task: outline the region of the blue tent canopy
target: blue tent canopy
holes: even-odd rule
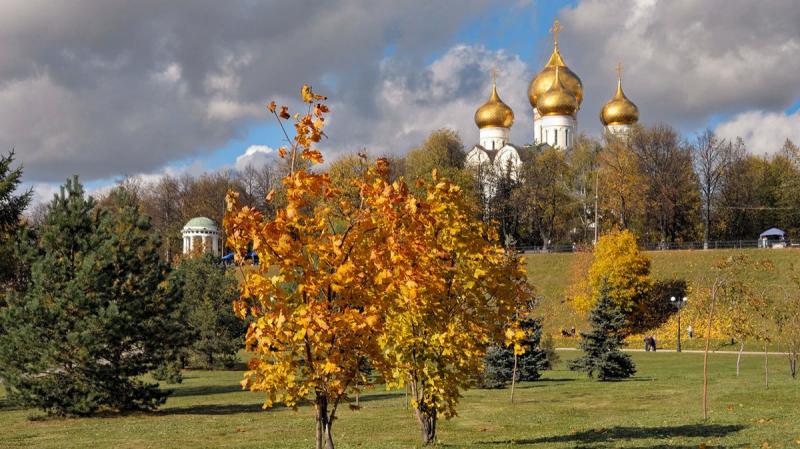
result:
[[[258,260],[258,256],[256,252],[255,251],[251,251],[246,254],[244,258],[247,259],[253,259],[257,264]],[[221,257],[221,261],[228,262],[233,261],[234,257],[234,253],[231,252]]]
[[[785,236],[785,232],[777,228],[773,227],[765,231],[760,234],[760,238],[771,237],[775,237],[782,238]]]

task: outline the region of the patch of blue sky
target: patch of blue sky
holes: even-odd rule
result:
[[[800,99],[797,99],[797,100],[793,105],[786,109],[785,113],[787,114],[787,115],[796,113],[796,112],[800,111]]]
[[[551,50],[549,46],[541,44],[551,39],[550,29],[554,20],[562,9],[569,7],[573,7],[577,4],[577,0],[562,1],[525,1],[504,3],[503,6],[492,9],[486,14],[465,23],[458,35],[458,42],[474,45],[481,45],[493,50],[503,49],[510,54],[515,54],[533,66],[538,66],[544,61]]]

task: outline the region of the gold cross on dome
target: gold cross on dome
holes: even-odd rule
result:
[[[560,23],[559,19],[555,19],[552,27],[549,31],[553,34],[554,38],[554,42],[557,47],[558,44],[558,35],[561,30],[563,30],[563,28]]]
[[[496,85],[496,80],[497,72],[496,67],[493,67],[491,71],[493,85]]]
[[[621,79],[623,68],[623,66],[621,62],[618,62],[617,67],[616,65],[616,70],[618,78],[619,79]]]

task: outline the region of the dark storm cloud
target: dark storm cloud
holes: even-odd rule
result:
[[[236,135],[247,121],[264,117],[262,104],[269,98],[295,96],[301,82],[318,84],[324,79],[337,87],[332,94],[363,111],[378,107],[371,97],[379,83],[380,61],[388,45],[405,61],[419,61],[448,44],[466,17],[479,13],[487,1],[403,1],[347,0],[323,2],[299,1],[112,1],[98,0],[44,1],[19,0],[0,3],[0,148],[15,147],[25,165],[27,181],[59,181],[71,173],[79,172],[87,179],[151,171],[169,161],[214,148]]]

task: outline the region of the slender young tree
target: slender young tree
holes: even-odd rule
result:
[[[776,315],[775,319],[778,333],[778,339],[786,352],[790,370],[790,374],[794,380],[798,378],[798,360],[800,357],[800,299],[795,295],[785,294],[780,296],[775,308]],[[796,291],[800,286],[800,279],[794,277],[793,281]]]
[[[484,359],[484,370],[479,381],[480,387],[492,389],[504,387],[513,380],[520,381],[535,381],[541,377],[541,372],[551,367],[550,356],[541,346],[541,338],[542,328],[540,319],[527,318],[520,321],[519,325],[526,335],[519,342],[525,350],[524,354],[516,355],[517,363],[516,377],[514,377],[515,352],[514,348],[501,344],[493,346],[488,350]]]
[[[770,270],[773,266],[767,261],[754,261],[742,254],[736,254],[717,262],[710,271],[710,276],[705,288],[698,290],[699,303],[702,311],[705,316],[705,336],[703,370],[703,388],[702,397],[703,419],[708,420],[708,380],[709,374],[708,363],[711,335],[715,327],[719,327],[720,323],[716,315],[719,310],[735,310],[745,306],[753,311],[760,298],[753,289],[748,279],[754,271]]]

